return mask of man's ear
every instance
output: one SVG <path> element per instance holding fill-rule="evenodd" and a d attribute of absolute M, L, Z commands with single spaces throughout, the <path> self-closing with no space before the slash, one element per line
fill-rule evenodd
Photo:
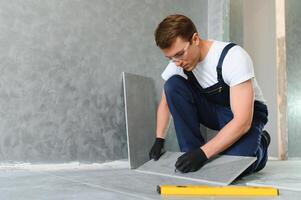
<path fill-rule="evenodd" d="M 199 45 L 200 41 L 199 35 L 197 32 L 193 34 L 192 39 L 192 43 L 194 43 L 197 47 Z"/>

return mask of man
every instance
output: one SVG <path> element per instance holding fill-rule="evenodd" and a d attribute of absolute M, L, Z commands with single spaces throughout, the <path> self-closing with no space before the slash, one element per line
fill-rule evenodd
<path fill-rule="evenodd" d="M 212 40 L 202 40 L 193 23 L 190 19 L 182 15 L 170 15 L 159 24 L 155 32 L 156 44 L 170 61 L 162 75 L 165 82 L 161 100 L 158 107 L 157 117 L 156 140 L 149 154 L 151 159 L 158 160 L 162 153 L 170 114 L 173 118 L 180 150 L 185 153 L 179 157 L 175 164 L 176 169 L 184 173 L 198 170 L 211 158 L 218 154 L 245 156 L 256 156 L 258 160 L 243 173 L 245 174 L 260 170 L 265 166 L 267 159 L 267 151 L 270 140 L 269 134 L 262 129 L 267 122 L 268 112 L 260 89 L 255 78 L 252 61 L 246 51 L 238 45 Z M 200 124 L 217 131 L 217 135 L 206 143 L 201 135 Z"/>

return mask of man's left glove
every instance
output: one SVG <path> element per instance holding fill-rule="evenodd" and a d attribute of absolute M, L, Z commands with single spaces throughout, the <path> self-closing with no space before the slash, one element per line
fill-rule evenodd
<path fill-rule="evenodd" d="M 155 142 L 152 147 L 149 153 L 149 157 L 150 159 L 154 159 L 156 161 L 165 153 L 164 146 L 165 139 L 161 138 L 156 138 Z"/>
<path fill-rule="evenodd" d="M 206 162 L 208 159 L 202 149 L 198 148 L 198 149 L 190 151 L 184 154 L 178 158 L 175 164 L 176 169 L 181 172 L 183 173 L 192 172 L 199 170 Z"/>

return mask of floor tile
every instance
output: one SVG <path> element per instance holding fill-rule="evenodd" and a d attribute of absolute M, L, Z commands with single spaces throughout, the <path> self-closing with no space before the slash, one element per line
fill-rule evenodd
<path fill-rule="evenodd" d="M 178 157 L 184 153 L 172 152 L 167 152 L 157 161 L 151 160 L 146 163 L 137 169 L 135 170 L 142 173 L 155 174 L 159 174 L 163 176 L 175 177 L 183 179 L 198 181 L 198 182 L 206 184 L 219 185 L 228 185 L 235 179 L 257 159 L 254 157 L 228 156 L 225 155 L 219 156 L 209 162 L 199 170 L 195 172 L 185 173 L 175 172 L 175 168 L 174 165 Z"/>

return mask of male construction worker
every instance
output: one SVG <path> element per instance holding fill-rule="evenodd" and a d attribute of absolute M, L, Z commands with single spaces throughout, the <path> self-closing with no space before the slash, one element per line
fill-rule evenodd
<path fill-rule="evenodd" d="M 170 115 L 172 115 L 180 150 L 185 153 L 177 159 L 175 166 L 178 171 L 185 173 L 198 170 L 211 158 L 218 154 L 225 155 L 250 156 L 257 157 L 257 161 L 243 173 L 246 174 L 261 170 L 267 162 L 267 151 L 270 141 L 270 136 L 263 128 L 267 122 L 268 111 L 261 91 L 256 81 L 252 61 L 247 52 L 241 47 L 232 43 L 201 39 L 193 23 L 188 17 L 181 15 L 170 15 L 161 22 L 155 31 L 155 40 L 157 45 L 170 61 L 161 76 L 165 81 L 164 88 L 157 112 L 157 118 L 156 139 L 149 153 L 150 159 L 158 160 L 162 153 Z M 217 131 L 217 135 L 206 143 L 200 132 L 200 124 Z"/>

